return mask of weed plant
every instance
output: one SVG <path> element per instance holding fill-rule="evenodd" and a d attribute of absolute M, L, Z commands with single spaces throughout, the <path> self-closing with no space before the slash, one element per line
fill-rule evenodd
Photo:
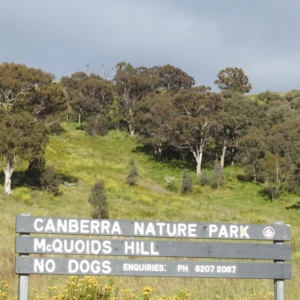
<path fill-rule="evenodd" d="M 175 295 L 160 295 L 150 286 L 146 286 L 139 290 L 134 290 L 122 287 L 122 282 L 113 277 L 73 276 L 69 276 L 64 284 L 49 286 L 48 287 L 46 292 L 41 292 L 36 288 L 32 288 L 30 300 L 64 300 L 69 299 L 78 300 L 82 299 L 99 300 L 129 300 L 133 299 L 140 300 L 178 300 L 197 299 L 186 289 L 179 290 Z M 238 297 L 234 297 L 233 300 L 269 300 L 273 299 L 274 295 L 272 292 L 258 292 L 242 298 Z M 10 286 L 8 286 L 7 282 L 3 280 L 0 286 L 0 299 L 13 300 L 17 300 L 16 296 L 9 297 L 9 292 Z M 219 296 L 214 299 L 220 298 Z M 219 294 L 215 294 L 216 297 Z"/>
<path fill-rule="evenodd" d="M 112 277 L 93 277 L 87 276 L 81 277 L 71 276 L 67 281 L 66 285 L 58 287 L 57 286 L 49 287 L 47 294 L 39 294 L 37 289 L 34 290 L 34 295 L 33 299 L 53 300 L 76 299 L 106 300 L 124 300 L 137 299 L 141 300 L 160 299 L 181 300 L 188 299 L 190 295 L 187 290 L 182 290 L 178 295 L 170 296 L 160 296 L 158 295 L 154 296 L 154 289 L 148 286 L 144 287 L 139 291 L 133 291 L 127 288 L 123 289 L 120 287 L 121 281 L 116 282 L 116 278 Z"/>

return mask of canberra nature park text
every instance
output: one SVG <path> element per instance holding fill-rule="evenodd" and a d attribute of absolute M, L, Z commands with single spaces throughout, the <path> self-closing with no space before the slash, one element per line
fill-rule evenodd
<path fill-rule="evenodd" d="M 132 229 L 131 231 L 130 228 L 123 229 L 120 221 L 104 220 L 74 219 L 52 219 L 36 218 L 32 225 L 35 232 L 58 233 L 102 235 L 126 235 L 137 236 L 176 237 L 197 238 L 198 227 L 198 223 L 191 223 L 155 222 L 131 221 Z M 249 225 L 233 225 L 227 226 L 224 224 L 209 224 L 207 227 L 208 237 L 213 238 L 233 238 L 248 239 L 249 237 L 248 232 Z"/>

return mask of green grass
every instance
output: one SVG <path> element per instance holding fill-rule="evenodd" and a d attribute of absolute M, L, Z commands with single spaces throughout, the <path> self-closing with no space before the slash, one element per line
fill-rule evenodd
<path fill-rule="evenodd" d="M 236 167 L 226 167 L 225 172 L 226 183 L 223 189 L 216 190 L 198 185 L 194 170 L 190 170 L 195 184 L 192 194 L 184 195 L 180 193 L 182 171 L 184 167 L 182 162 L 174 161 L 170 164 L 156 161 L 150 156 L 140 151 L 135 139 L 123 132 L 111 131 L 107 136 L 94 138 L 88 135 L 84 131 L 76 130 L 76 124 L 64 124 L 65 132 L 58 136 L 51 137 L 46 153 L 47 166 L 52 166 L 64 176 L 65 181 L 76 182 L 75 186 L 60 185 L 62 195 L 55 197 L 34 189 L 22 186 L 14 186 L 12 195 L 8 196 L 0 192 L 1 217 L 0 222 L 1 251 L 0 266 L 0 279 L 4 279 L 11 283 L 15 292 L 17 288 L 17 277 L 14 273 L 14 256 L 15 216 L 24 212 L 39 216 L 53 216 L 90 218 L 89 193 L 94 183 L 99 179 L 104 180 L 106 189 L 111 219 L 163 220 L 196 222 L 273 223 L 279 221 L 292 225 L 293 270 L 294 278 L 286 283 L 286 299 L 300 299 L 299 283 L 300 249 L 300 229 L 299 206 L 299 195 L 284 195 L 280 201 L 274 203 L 261 195 L 262 186 L 237 180 L 237 175 L 243 171 Z M 145 286 L 152 286 L 160 294 L 174 295 L 175 291 L 187 288 L 192 294 L 192 299 L 241 299 L 260 291 L 266 293 L 273 290 L 271 280 L 177 279 L 122 278 L 124 286 L 138 290 Z M 59 280 L 56 276 L 30 276 L 31 286 L 45 289 Z M 130 170 L 129 159 L 133 159 L 139 173 L 138 184 L 131 187 L 125 182 Z M 171 192 L 166 188 L 166 176 L 174 177 L 177 191 Z M 22 178 L 26 166 L 24 166 L 13 175 L 13 179 Z"/>

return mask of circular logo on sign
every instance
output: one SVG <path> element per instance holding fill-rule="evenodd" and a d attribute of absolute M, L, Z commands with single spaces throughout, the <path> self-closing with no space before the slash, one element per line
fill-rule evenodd
<path fill-rule="evenodd" d="M 266 227 L 265 229 L 264 227 L 263 233 L 264 237 L 268 239 L 270 239 L 274 237 L 275 235 L 275 230 L 271 227 Z"/>

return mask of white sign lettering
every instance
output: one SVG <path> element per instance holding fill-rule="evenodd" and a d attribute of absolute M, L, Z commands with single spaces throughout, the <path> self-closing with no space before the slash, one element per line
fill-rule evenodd
<path fill-rule="evenodd" d="M 74 219 L 49 219 L 37 218 L 33 224 L 34 230 L 37 232 L 46 232 L 50 233 L 55 232 L 59 233 L 82 234 L 97 234 L 106 235 L 104 234 L 111 235 L 109 234 L 116 235 L 120 235 L 122 234 L 120 226 L 118 221 L 111 222 L 108 220 L 96 220 Z"/>
<path fill-rule="evenodd" d="M 123 270 L 126 271 L 134 271 L 139 272 L 143 271 L 156 272 L 162 272 L 166 271 L 164 265 L 162 264 L 155 264 L 147 263 L 143 264 L 139 263 L 124 263 L 123 266 Z"/>
<path fill-rule="evenodd" d="M 134 241 L 125 241 L 124 246 L 124 250 L 126 255 L 132 255 L 136 254 L 139 255 L 151 255 L 156 256 L 154 255 L 159 255 L 159 252 L 155 251 L 155 244 L 154 242 L 150 242 L 150 246 L 147 250 L 146 247 L 146 243 L 142 242 Z"/>
<path fill-rule="evenodd" d="M 53 273 L 55 270 L 56 265 L 54 261 L 51 259 L 35 259 L 34 262 L 33 266 L 34 272 L 42 272 Z"/>
<path fill-rule="evenodd" d="M 174 223 L 148 222 L 148 224 L 143 222 L 135 222 L 134 225 L 134 235 L 147 236 L 162 236 L 164 235 L 164 231 L 165 229 L 167 235 L 171 237 L 197 237 L 196 228 L 197 230 L 197 224 Z"/>
<path fill-rule="evenodd" d="M 40 239 L 35 237 L 34 242 L 34 252 L 39 252 L 39 250 L 46 252 L 50 252 L 52 251 L 58 253 L 72 253 L 77 252 L 75 253 L 98 254 L 109 254 L 112 252 L 111 241 L 107 240 L 103 241 L 98 240 L 82 239 L 68 239 L 70 240 L 62 239 L 54 239 L 51 243 L 47 243 L 45 238 Z"/>
<path fill-rule="evenodd" d="M 179 264 L 177 267 L 177 271 L 180 272 L 188 272 L 188 265 L 183 265 Z"/>
<path fill-rule="evenodd" d="M 231 225 L 227 226 L 223 224 L 223 225 L 210 224 L 209 227 L 209 237 L 214 238 L 214 237 L 223 238 L 241 238 L 249 239 L 249 235 L 248 235 L 247 231 L 249 228 L 249 226 L 237 225 Z"/>
<path fill-rule="evenodd" d="M 112 271 L 111 270 L 110 262 L 105 260 L 106 261 L 92 260 L 93 261 L 85 260 L 79 261 L 71 259 L 68 262 L 68 272 L 71 274 L 77 273 L 79 272 L 84 274 L 90 272 L 94 274 L 108 274 Z"/>

